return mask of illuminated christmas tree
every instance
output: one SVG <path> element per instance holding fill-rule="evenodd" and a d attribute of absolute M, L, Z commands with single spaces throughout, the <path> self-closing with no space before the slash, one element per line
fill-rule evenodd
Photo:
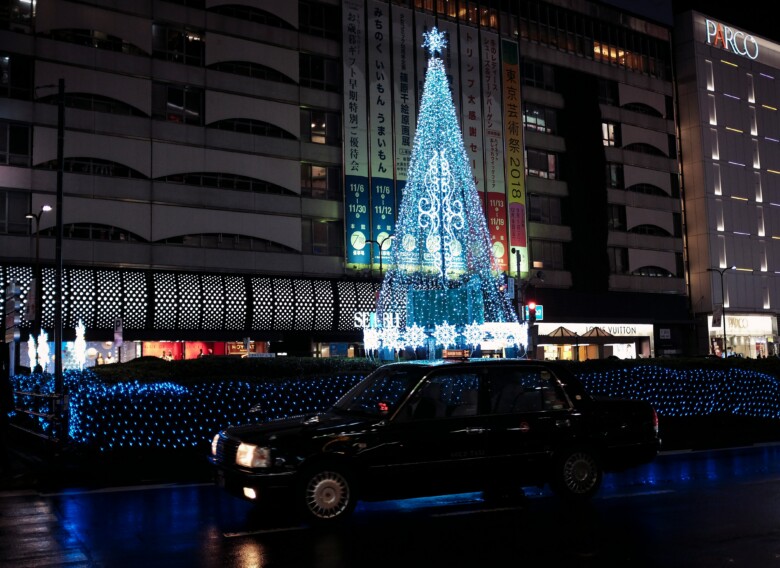
<path fill-rule="evenodd" d="M 394 240 L 389 251 L 390 260 L 377 303 L 379 339 L 391 338 L 394 346 L 418 347 L 432 337 L 435 344 L 445 347 L 476 345 L 491 334 L 490 329 L 502 329 L 501 338 L 511 337 L 513 343 L 525 343 L 524 332 L 520 327 L 510 300 L 504 292 L 503 277 L 496 269 L 491 251 L 491 242 L 482 205 L 464 145 L 443 62 L 439 56 L 446 44 L 445 36 L 435 28 L 423 35 L 430 54 L 406 185 L 400 205 Z M 482 336 L 475 332 L 476 326 L 483 330 Z"/>

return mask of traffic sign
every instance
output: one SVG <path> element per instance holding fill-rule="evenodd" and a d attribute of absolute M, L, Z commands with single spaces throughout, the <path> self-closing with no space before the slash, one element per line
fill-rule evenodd
<path fill-rule="evenodd" d="M 535 321 L 539 321 L 544 319 L 543 314 L 543 305 L 539 304 L 536 304 L 535 313 Z M 524 308 L 524 318 L 527 322 L 530 318 L 529 308 L 527 304 L 522 308 Z"/>

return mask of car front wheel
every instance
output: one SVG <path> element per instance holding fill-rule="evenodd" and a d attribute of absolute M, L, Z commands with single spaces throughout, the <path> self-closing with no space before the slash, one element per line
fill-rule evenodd
<path fill-rule="evenodd" d="M 591 498 L 598 490 L 602 482 L 603 472 L 597 456 L 588 449 L 579 448 L 563 452 L 554 462 L 550 485 L 555 493 L 563 498 L 571 500 L 583 500 Z"/>
<path fill-rule="evenodd" d="M 353 511 L 356 504 L 356 493 L 351 474 L 346 469 L 335 466 L 324 465 L 306 471 L 302 477 L 301 491 L 302 495 L 302 507 L 303 511 L 309 519 L 318 522 L 332 522 L 340 520 L 348 516 Z"/>

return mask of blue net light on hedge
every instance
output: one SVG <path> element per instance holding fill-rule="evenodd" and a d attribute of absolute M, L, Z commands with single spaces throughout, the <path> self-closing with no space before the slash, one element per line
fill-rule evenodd
<path fill-rule="evenodd" d="M 71 442 L 103 451 L 117 450 L 206 448 L 215 433 L 230 425 L 265 422 L 324 411 L 366 375 L 353 373 L 314 377 L 250 381 L 214 379 L 185 385 L 170 382 L 146 383 L 135 381 L 113 383 L 104 381 L 88 368 L 83 371 L 66 370 L 63 376 L 69 399 L 69 438 Z M 780 419 L 780 381 L 772 375 L 745 369 L 677 369 L 650 364 L 578 373 L 578 377 L 592 394 L 648 401 L 662 417 L 686 417 L 722 415 L 772 419 Z M 14 422 L 43 433 L 51 432 L 51 422 L 42 417 L 50 412 L 49 401 L 39 396 L 17 393 L 53 394 L 54 377 L 47 373 L 12 376 L 17 406 L 37 412 L 40 416 L 16 414 L 11 418 Z"/>
<path fill-rule="evenodd" d="M 525 337 L 504 287 L 501 273 L 496 268 L 482 200 L 476 186 L 455 110 L 443 61 L 438 56 L 446 46 L 445 35 L 434 28 L 423 36 L 430 54 L 406 184 L 400 205 L 394 240 L 388 250 L 390 259 L 377 301 L 377 327 L 396 326 L 401 339 L 392 338 L 396 344 L 419 346 L 427 343 L 419 335 L 420 328 L 440 346 L 465 346 L 463 332 L 466 326 L 483 326 L 492 322 L 514 324 L 516 329 L 497 338 L 493 337 L 489 327 L 484 327 L 479 337 L 471 328 L 469 338 L 473 346 L 492 339 L 505 342 L 511 337 L 516 344 Z"/>

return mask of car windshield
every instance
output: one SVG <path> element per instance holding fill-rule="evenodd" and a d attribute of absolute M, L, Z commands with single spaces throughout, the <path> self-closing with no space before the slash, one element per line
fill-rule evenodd
<path fill-rule="evenodd" d="M 407 368 L 379 369 L 364 379 L 342 397 L 332 408 L 337 411 L 380 416 L 394 413 L 398 406 L 406 397 L 425 373 L 426 369 L 418 367 L 409 367 Z"/>

